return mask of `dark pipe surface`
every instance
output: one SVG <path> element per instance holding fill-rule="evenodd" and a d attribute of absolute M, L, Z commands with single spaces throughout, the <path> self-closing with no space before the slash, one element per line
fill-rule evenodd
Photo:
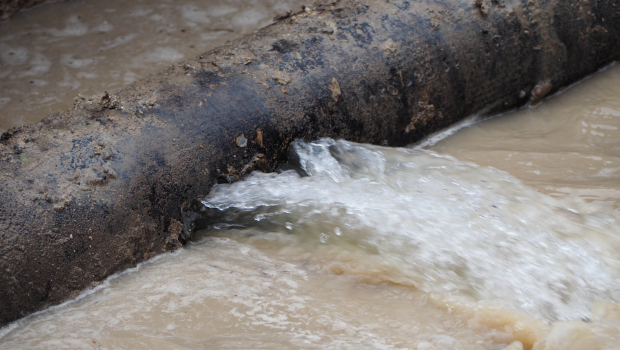
<path fill-rule="evenodd" d="M 0 137 L 0 325 L 62 301 L 114 273 L 167 250 L 176 249 L 192 235 L 194 199 L 206 195 L 215 181 L 236 181 L 252 170 L 272 171 L 285 163 L 289 144 L 296 138 L 311 139 L 328 136 L 360 142 L 397 146 L 406 145 L 478 111 L 498 112 L 536 101 L 620 58 L 620 11 L 616 0 L 458 0 L 382 1 L 343 0 L 317 4 L 261 30 L 109 94 L 81 100 L 71 110 L 54 115 L 37 124 L 10 130 Z"/>
<path fill-rule="evenodd" d="M 13 14 L 18 12 L 21 10 L 25 10 L 38 5 L 49 2 L 59 1 L 61 0 L 0 0 L 0 20 L 4 20 L 10 18 Z"/>

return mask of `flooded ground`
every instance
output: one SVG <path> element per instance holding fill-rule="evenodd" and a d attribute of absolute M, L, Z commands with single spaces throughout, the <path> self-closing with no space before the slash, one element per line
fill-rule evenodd
<path fill-rule="evenodd" d="M 274 16 L 290 10 L 300 11 L 303 0 L 210 0 L 206 1 L 184 0 L 137 0 L 128 2 L 120 0 L 95 1 L 79 0 L 46 5 L 16 15 L 10 21 L 0 24 L 0 133 L 12 127 L 37 122 L 49 115 L 70 108 L 78 94 L 87 96 L 118 88 L 178 61 L 196 56 L 214 47 L 271 23 Z"/>
<path fill-rule="evenodd" d="M 620 121 L 620 67 L 614 66 L 534 108 L 528 108 L 480 122 L 404 150 L 327 139 L 308 144 L 297 142 L 298 169 L 276 174 L 255 173 L 243 182 L 218 186 L 203 200 L 211 225 L 182 251 L 164 255 L 109 280 L 74 301 L 0 328 L 0 349 L 126 348 L 139 349 L 298 349 L 537 349 L 620 349 L 620 276 L 618 128 Z M 120 60 L 115 69 L 123 72 L 122 62 L 132 71 L 131 60 Z M 62 6 L 91 6 L 94 2 L 77 2 Z M 154 9 L 172 2 L 151 2 Z M 143 43 L 146 52 L 156 44 Z"/>

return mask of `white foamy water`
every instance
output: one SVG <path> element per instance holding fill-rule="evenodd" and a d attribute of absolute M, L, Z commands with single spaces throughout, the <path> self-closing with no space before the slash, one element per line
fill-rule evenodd
<path fill-rule="evenodd" d="M 427 303 L 424 295 L 413 289 L 395 286 L 387 289 L 371 285 L 358 285 L 344 279 L 317 273 L 297 264 L 286 263 L 268 256 L 254 247 L 226 238 L 207 238 L 191 245 L 188 249 L 151 264 L 145 264 L 138 272 L 112 280 L 108 287 L 69 306 L 30 318 L 3 339 L 0 348 L 7 349 L 113 348 L 134 349 L 213 349 L 230 348 L 295 349 L 299 348 L 332 349 L 391 349 L 429 344 L 461 347 L 463 343 L 477 349 L 498 348 L 489 336 L 483 337 L 468 329 L 459 329 L 461 324 Z"/>
<path fill-rule="evenodd" d="M 620 292 L 617 218 L 577 198 L 569 202 L 541 194 L 504 172 L 423 150 L 397 149 L 326 139 L 311 143 L 295 142 L 301 176 L 294 169 L 278 174 L 254 173 L 243 182 L 216 186 L 205 200 L 204 216 L 210 227 L 196 234 L 195 241 L 180 253 L 171 254 L 109 281 L 107 286 L 69 305 L 25 319 L 5 329 L 0 348 L 147 348 L 170 349 L 222 348 L 431 349 L 530 349 L 587 349 L 613 349 L 619 345 L 620 327 Z"/>
<path fill-rule="evenodd" d="M 594 302 L 599 299 L 620 301 L 618 221 L 613 216 L 593 211 L 587 204 L 576 202 L 569 204 L 538 193 L 504 172 L 424 151 L 384 148 L 326 139 L 312 144 L 297 143 L 303 169 L 313 176 L 301 177 L 293 170 L 282 174 L 255 174 L 245 181 L 232 185 L 218 185 L 204 202 L 206 206 L 226 211 L 218 220 L 236 227 L 262 227 L 268 222 L 270 239 L 281 240 L 283 246 L 302 246 L 312 253 L 324 244 L 365 251 L 364 260 L 376 260 L 377 268 L 384 269 L 373 278 L 401 284 L 415 286 L 427 292 L 458 295 L 474 301 L 502 299 L 538 318 L 551 321 L 588 318 Z M 350 273 L 358 273 L 346 263 L 335 268 Z M 323 268 L 334 270 L 333 266 L 324 263 Z"/>

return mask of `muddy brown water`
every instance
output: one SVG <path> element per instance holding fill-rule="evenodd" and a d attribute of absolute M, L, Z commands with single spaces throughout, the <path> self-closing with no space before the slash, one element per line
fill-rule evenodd
<path fill-rule="evenodd" d="M 619 186 L 620 182 L 620 88 L 618 84 L 620 77 L 620 68 L 614 66 L 566 91 L 556 98 L 549 99 L 534 108 L 526 108 L 517 112 L 496 117 L 461 130 L 450 137 L 444 139 L 430 148 L 438 152 L 450 154 L 461 160 L 471 161 L 477 164 L 491 166 L 508 172 L 539 191 L 554 196 L 578 196 L 590 201 L 619 208 L 620 198 Z"/>
<path fill-rule="evenodd" d="M 73 301 L 0 328 L 0 349 L 124 348 L 141 349 L 294 349 L 301 348 L 334 349 L 618 349 L 620 345 L 620 261 L 619 218 L 620 198 L 620 66 L 612 66 L 539 105 L 481 121 L 474 118 L 409 148 L 393 149 L 327 139 L 294 145 L 307 178 L 291 171 L 280 174 L 254 174 L 245 181 L 217 187 L 203 200 L 213 223 L 182 251 L 166 254 L 113 277 Z M 85 95 L 111 90 L 179 59 L 190 57 L 231 38 L 269 23 L 274 14 L 301 6 L 294 1 L 155 1 L 78 1 L 55 4 L 21 13 L 13 21 L 0 24 L 0 129 L 37 121 L 51 112 L 69 107 L 77 93 Z"/>
<path fill-rule="evenodd" d="M 16 14 L 11 20 L 0 24 L 0 133 L 12 127 L 36 122 L 51 114 L 70 108 L 78 94 L 89 96 L 118 88 L 178 61 L 196 56 L 231 39 L 241 36 L 271 23 L 274 16 L 292 10 L 299 11 L 303 2 L 298 0 L 231 0 L 187 1 L 139 0 L 128 2 L 119 0 L 105 1 L 88 1 L 82 0 L 49 4 Z"/>

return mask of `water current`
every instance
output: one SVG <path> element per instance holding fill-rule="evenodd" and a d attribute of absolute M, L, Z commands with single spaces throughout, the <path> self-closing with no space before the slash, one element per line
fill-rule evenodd
<path fill-rule="evenodd" d="M 6 23 L 0 23 L 0 133 L 16 126 L 37 122 L 49 115 L 70 108 L 78 94 L 87 96 L 118 88 L 178 61 L 196 56 L 214 47 L 271 23 L 274 15 L 301 8 L 303 0 L 128 0 L 73 0 L 43 6 L 19 13 Z"/>
<path fill-rule="evenodd" d="M 255 172 L 243 181 L 228 185 L 218 185 L 203 198 L 203 215 L 211 224 L 182 250 L 164 255 L 110 278 L 73 301 L 0 328 L 0 349 L 130 349 L 430 349 L 580 350 L 620 348 L 620 137 L 620 66 L 614 66 L 537 105 L 485 120 L 471 119 L 409 148 L 390 148 L 326 139 L 308 143 L 294 142 L 291 170 L 269 174 Z"/>

